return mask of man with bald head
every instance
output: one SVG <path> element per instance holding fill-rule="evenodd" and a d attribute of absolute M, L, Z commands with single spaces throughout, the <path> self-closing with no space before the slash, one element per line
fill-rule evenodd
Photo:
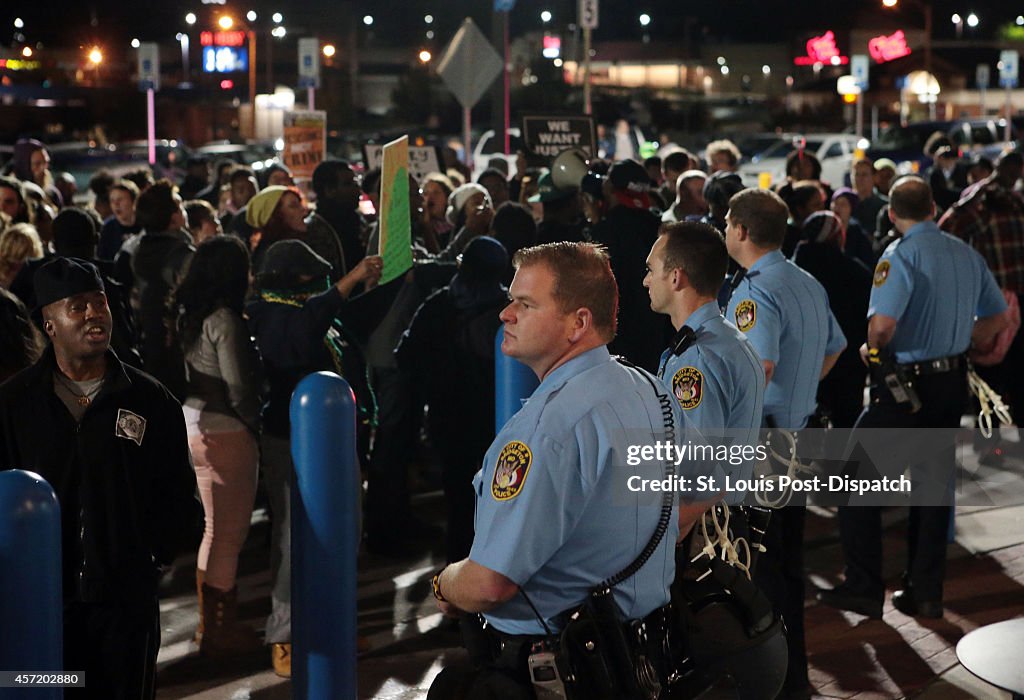
<path fill-rule="evenodd" d="M 154 697 L 154 671 L 160 636 L 157 588 L 162 569 L 186 548 L 194 546 L 199 514 L 183 415 L 177 401 L 153 378 L 122 363 L 109 348 L 112 322 L 102 279 L 94 264 L 79 259 L 59 257 L 41 267 L 35 274 L 36 315 L 51 343 L 38 362 L 0 385 L 0 469 L 23 469 L 38 473 L 52 486 L 60 504 L 62 535 L 64 669 L 85 672 L 86 697 L 133 700 Z"/>
<path fill-rule="evenodd" d="M 936 208 L 930 185 L 918 176 L 897 179 L 890 192 L 889 219 L 900 237 L 888 246 L 875 268 L 868 312 L 868 336 L 860 352 L 871 369 L 871 401 L 855 426 L 847 475 L 880 483 L 883 475 L 903 475 L 905 465 L 910 465 L 911 492 L 907 563 L 902 588 L 892 595 L 893 607 L 907 615 L 934 618 L 943 616 L 942 598 L 955 456 L 952 435 L 925 428 L 958 429 L 967 397 L 967 352 L 987 352 L 1005 323 L 1006 303 L 982 256 L 958 239 L 942 232 L 934 222 Z M 881 508 L 877 498 L 840 508 L 840 531 L 846 563 L 844 584 L 818 594 L 819 600 L 833 606 L 881 619 L 885 588 L 882 577 Z M 876 452 L 858 448 L 882 429 L 902 429 L 887 439 L 884 461 Z"/>

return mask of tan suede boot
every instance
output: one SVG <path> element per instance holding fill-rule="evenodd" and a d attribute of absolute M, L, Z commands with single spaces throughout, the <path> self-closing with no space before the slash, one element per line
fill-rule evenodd
<path fill-rule="evenodd" d="M 203 589 L 205 578 L 205 570 L 196 568 L 196 580 L 198 607 L 198 624 L 192 641 L 197 645 L 201 645 L 204 628 Z"/>
<path fill-rule="evenodd" d="M 226 656 L 251 652 L 261 649 L 262 643 L 255 630 L 237 622 L 237 587 L 227 592 L 203 584 L 204 631 L 200 646 L 200 653 L 209 656 Z"/>
<path fill-rule="evenodd" d="M 271 644 L 272 660 L 272 666 L 276 675 L 285 678 L 291 678 L 291 643 L 275 643 Z"/>

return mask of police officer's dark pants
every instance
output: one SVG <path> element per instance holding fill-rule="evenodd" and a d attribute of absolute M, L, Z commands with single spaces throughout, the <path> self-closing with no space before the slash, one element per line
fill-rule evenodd
<path fill-rule="evenodd" d="M 859 420 L 851 438 L 850 457 L 846 470 L 847 475 L 862 479 L 900 476 L 908 465 L 911 470 L 912 502 L 928 505 L 912 505 L 908 525 L 908 556 L 904 584 L 913 588 L 916 600 L 941 602 L 942 596 L 955 460 L 952 432 L 958 427 L 967 397 L 965 369 L 916 377 L 915 386 L 923 407 L 913 415 L 905 405 L 896 403 L 886 388 L 872 386 L 870 403 Z M 881 507 L 877 503 L 880 496 L 867 494 L 863 499 L 872 505 L 860 505 L 854 500 L 839 509 L 840 533 L 846 562 L 845 587 L 852 594 L 883 600 Z M 879 449 L 873 441 L 884 440 L 886 449 Z M 925 428 L 944 428 L 949 431 L 921 430 Z M 889 432 L 862 432 L 883 429 Z"/>
<path fill-rule="evenodd" d="M 1024 368 L 1024 332 L 1018 332 L 1014 338 L 1002 362 L 992 367 L 984 367 L 977 364 L 975 368 L 980 376 L 1000 395 L 1008 406 L 1016 422 L 1024 413 L 1024 371 L 1020 368 Z M 986 440 L 980 434 L 976 434 L 976 440 L 981 440 L 993 446 L 998 443 L 998 431 L 991 438 Z M 1024 295 L 1019 294 L 1018 298 L 1024 311 Z"/>
<path fill-rule="evenodd" d="M 782 617 L 785 624 L 789 659 L 785 683 L 787 689 L 797 689 L 807 685 L 808 679 L 804 626 L 804 557 L 803 544 L 806 509 L 803 504 L 791 505 L 800 495 L 795 493 L 790 505 L 773 511 L 765 535 L 763 543 L 767 551 L 759 556 L 755 570 L 754 581 L 772 603 L 776 613 Z"/>
<path fill-rule="evenodd" d="M 85 689 L 65 689 L 65 697 L 95 700 L 151 700 L 155 694 L 155 665 L 160 643 L 159 610 L 155 595 L 151 600 L 139 603 L 70 603 L 65 606 L 63 642 L 64 671 L 85 671 Z"/>
<path fill-rule="evenodd" d="M 373 368 L 373 386 L 378 401 L 379 421 L 368 471 L 366 510 L 366 527 L 368 539 L 373 545 L 387 547 L 399 544 L 403 534 L 402 529 L 410 513 L 407 477 L 409 457 L 413 454 L 415 422 L 412 415 L 411 388 L 403 382 L 403 376 L 398 370 L 390 368 Z"/>

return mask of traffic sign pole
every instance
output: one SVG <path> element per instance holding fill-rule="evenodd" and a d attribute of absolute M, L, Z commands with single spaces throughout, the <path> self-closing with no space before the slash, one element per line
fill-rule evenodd
<path fill-rule="evenodd" d="M 584 52 L 584 86 L 584 112 L 587 116 L 592 114 L 591 85 L 591 52 L 592 30 L 598 27 L 598 0 L 579 0 L 579 18 L 580 24 L 583 28 Z"/>
<path fill-rule="evenodd" d="M 1018 85 L 1018 52 L 1014 50 L 1005 50 L 1000 52 L 1000 83 L 1005 89 L 1005 125 L 1004 140 L 1009 141 L 1011 137 L 1012 125 L 1011 120 L 1012 114 L 1011 91 Z"/>

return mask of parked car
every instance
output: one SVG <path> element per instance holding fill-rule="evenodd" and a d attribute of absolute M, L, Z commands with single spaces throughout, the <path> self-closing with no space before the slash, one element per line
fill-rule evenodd
<path fill-rule="evenodd" d="M 923 171 L 931 165 L 932 159 L 924 154 L 923 149 L 930 136 L 937 131 L 945 134 L 965 158 L 975 154 L 983 154 L 993 158 L 1012 143 L 1005 141 L 1005 119 L 991 118 L 954 121 L 935 121 L 917 122 L 904 125 L 894 125 L 882 132 L 866 153 L 871 159 L 888 158 L 894 161 L 900 174 Z M 1019 138 L 1024 131 L 1024 118 L 1012 118 L 1011 129 L 1011 141 Z"/>
<path fill-rule="evenodd" d="M 797 148 L 800 139 L 805 139 L 804 148 L 818 158 L 822 166 L 821 180 L 840 187 L 851 166 L 854 153 L 861 139 L 857 135 L 841 133 L 825 133 L 823 134 L 812 134 L 787 140 L 781 140 L 739 167 L 739 173 L 745 185 L 752 187 L 758 186 L 760 173 L 767 173 L 771 175 L 773 185 L 785 181 L 786 157 Z"/>

